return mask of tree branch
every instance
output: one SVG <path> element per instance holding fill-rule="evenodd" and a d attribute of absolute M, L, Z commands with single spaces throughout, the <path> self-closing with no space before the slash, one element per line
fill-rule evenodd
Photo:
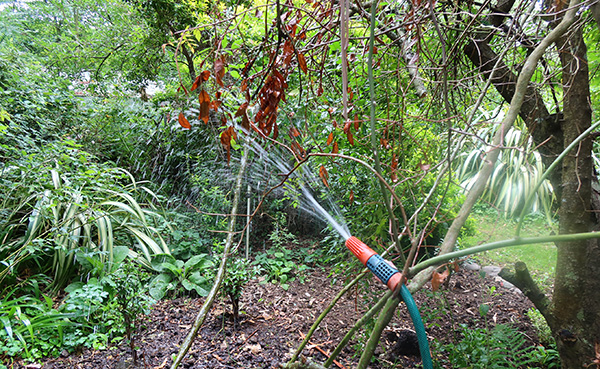
<path fill-rule="evenodd" d="M 395 28 L 387 28 L 379 27 L 382 33 L 391 39 L 392 43 L 400 48 L 402 58 L 406 65 L 406 69 L 410 77 L 410 80 L 415 90 L 416 95 L 421 98 L 427 94 L 427 89 L 424 83 L 424 79 L 420 76 L 416 62 L 418 61 L 418 56 L 410 50 L 412 43 L 407 43 L 403 41 L 405 34 L 400 34 L 395 31 Z M 357 13 L 365 19 L 369 20 L 371 15 L 357 2 L 359 5 L 351 4 L 351 15 Z M 377 24 L 383 24 L 382 22 L 378 21 Z M 372 2 L 367 5 L 371 6 Z"/>
<path fill-rule="evenodd" d="M 510 268 L 506 267 L 500 271 L 499 276 L 513 284 L 523 292 L 527 298 L 531 301 L 544 317 L 549 326 L 553 328 L 554 322 L 554 317 L 551 311 L 551 301 L 539 288 L 532 278 L 525 263 L 520 261 L 519 261 L 514 264 L 514 273 Z"/>

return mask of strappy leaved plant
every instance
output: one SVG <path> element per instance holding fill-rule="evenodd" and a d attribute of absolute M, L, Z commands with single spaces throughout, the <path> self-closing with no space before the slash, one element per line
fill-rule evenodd
<path fill-rule="evenodd" d="M 5 193 L 0 199 L 2 215 L 0 219 L 0 258 L 5 266 L 0 272 L 0 279 L 10 273 L 18 273 L 20 264 L 53 275 L 53 287 L 55 291 L 68 283 L 75 270 L 74 256 L 78 250 L 100 251 L 109 262 L 114 258 L 113 249 L 116 245 L 129 247 L 131 256 L 149 265 L 152 255 L 170 253 L 156 226 L 163 221 L 153 204 L 158 198 L 152 191 L 136 182 L 128 172 L 108 165 L 94 164 L 93 157 L 74 146 L 65 145 L 43 149 L 4 171 L 1 192 Z M 143 204 L 138 199 L 149 200 Z"/>
<path fill-rule="evenodd" d="M 534 190 L 535 185 L 543 174 L 544 169 L 540 153 L 535 150 L 533 142 L 526 132 L 522 132 L 519 128 L 513 127 L 504 134 L 503 145 L 499 157 L 482 198 L 502 211 L 507 217 L 518 216 L 524 204 L 525 200 Z M 499 125 L 487 125 L 477 131 L 471 140 L 465 145 L 463 150 L 456 160 L 456 177 L 462 188 L 469 191 L 477 179 L 485 153 L 490 149 L 489 144 Z M 545 181 L 538 190 L 528 212 L 539 212 L 551 217 L 553 198 L 553 190 L 549 181 Z"/>

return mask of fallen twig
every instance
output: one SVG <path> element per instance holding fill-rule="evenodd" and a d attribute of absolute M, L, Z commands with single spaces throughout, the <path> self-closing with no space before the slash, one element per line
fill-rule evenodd
<path fill-rule="evenodd" d="M 320 344 L 316 344 L 310 341 L 308 342 L 311 346 L 311 347 L 316 349 L 322 354 L 326 357 L 329 358 L 330 355 L 319 346 Z M 341 369 L 347 369 L 347 368 L 336 360 L 333 360 L 333 363 Z M 303 340 L 306 336 L 300 331 L 299 332 L 299 333 Z M 325 344 L 326 343 L 321 343 L 321 344 Z M 327 343 L 331 341 L 326 342 Z"/>

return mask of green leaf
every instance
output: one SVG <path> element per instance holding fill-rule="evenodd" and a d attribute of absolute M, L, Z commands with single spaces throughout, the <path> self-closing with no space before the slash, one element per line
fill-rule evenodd
<path fill-rule="evenodd" d="M 488 304 L 480 304 L 479 307 L 479 311 L 481 316 L 483 317 L 487 315 L 489 311 L 490 307 Z"/>
<path fill-rule="evenodd" d="M 12 340 L 13 336 L 13 332 L 12 327 L 9 320 L 6 316 L 0 316 L 0 320 L 2 323 L 10 339 L 11 338 Z"/>
<path fill-rule="evenodd" d="M 64 291 L 67 293 L 71 293 L 76 290 L 82 289 L 82 288 L 85 284 L 82 282 L 78 281 L 70 284 L 66 287 L 65 287 Z"/>
<path fill-rule="evenodd" d="M 208 267 L 212 266 L 212 261 L 209 259 L 207 254 L 201 254 L 194 256 L 187 261 L 185 262 L 184 266 L 186 269 L 204 269 Z"/>
<path fill-rule="evenodd" d="M 162 263 L 168 263 L 175 264 L 176 260 L 172 255 L 168 254 L 157 254 L 152 256 L 152 263 L 153 269 L 155 265 L 158 269 Z M 159 272 L 163 270 L 158 270 Z"/>
<path fill-rule="evenodd" d="M 206 283 L 207 282 L 207 278 L 203 276 L 202 275 L 199 271 L 198 271 L 191 273 L 188 279 L 193 283 L 197 285 L 202 285 Z"/>
<path fill-rule="evenodd" d="M 197 286 L 196 284 L 187 279 L 185 279 L 181 281 L 182 286 L 188 291 L 190 291 L 194 290 Z"/>
<path fill-rule="evenodd" d="M 150 296 L 156 300 L 161 300 L 165 295 L 168 290 L 169 285 L 171 281 L 171 277 L 166 274 L 159 274 L 150 282 L 149 287 L 149 292 Z"/>
<path fill-rule="evenodd" d="M 174 276 L 181 276 L 183 273 L 183 268 L 181 268 L 173 264 L 167 262 L 163 263 L 162 263 L 161 267 L 164 273 L 169 272 Z"/>
<path fill-rule="evenodd" d="M 113 248 L 113 250 L 114 258 L 109 268 L 109 272 L 111 273 L 117 270 L 122 262 L 126 259 L 129 253 L 129 248 L 125 246 L 117 246 Z"/>

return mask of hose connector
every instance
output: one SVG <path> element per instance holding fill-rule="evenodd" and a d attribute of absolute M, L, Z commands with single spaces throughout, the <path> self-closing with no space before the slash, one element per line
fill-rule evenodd
<path fill-rule="evenodd" d="M 352 235 L 351 237 L 346 240 L 346 246 L 360 261 L 364 265 L 391 290 L 395 289 L 402 279 L 401 273 L 395 268 L 386 262 L 381 256 L 361 241 Z"/>

